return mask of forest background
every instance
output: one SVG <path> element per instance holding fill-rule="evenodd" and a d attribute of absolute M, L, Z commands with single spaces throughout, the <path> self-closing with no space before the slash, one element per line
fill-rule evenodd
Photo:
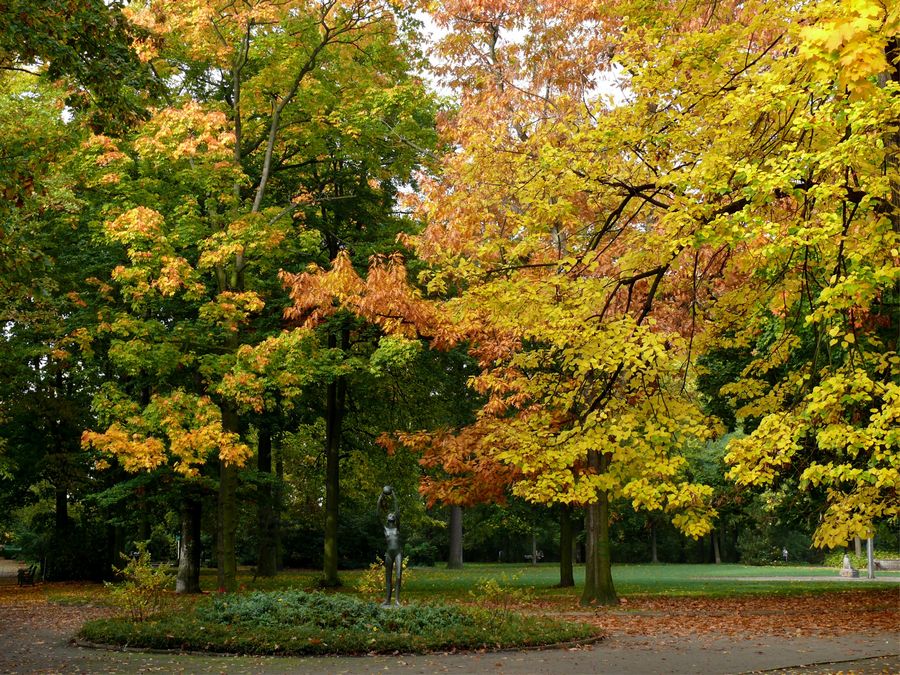
<path fill-rule="evenodd" d="M 820 561 L 825 550 L 874 535 L 885 548 L 897 549 L 900 176 L 898 172 L 900 9 L 874 0 L 812 3 L 614 0 L 517 3 L 457 0 L 411 4 L 360 0 L 31 1 L 3 3 L 0 49 L 0 248 L 0 369 L 0 535 L 7 546 L 41 561 L 47 579 L 106 578 L 120 555 L 146 539 L 158 560 L 178 559 L 178 591 L 198 592 L 200 564 L 216 565 L 221 589 L 234 590 L 238 563 L 268 577 L 285 565 L 322 568 L 324 585 L 340 585 L 339 568 L 368 565 L 381 547 L 373 506 L 383 484 L 396 487 L 411 563 L 560 559 L 562 584 L 571 584 L 573 560 L 585 562 L 584 603 L 614 601 L 610 562 L 773 561 L 785 547 L 793 559 Z M 424 35 L 422 12 L 441 37 Z"/>

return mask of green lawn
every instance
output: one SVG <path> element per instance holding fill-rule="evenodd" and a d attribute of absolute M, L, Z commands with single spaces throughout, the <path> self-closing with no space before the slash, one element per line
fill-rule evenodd
<path fill-rule="evenodd" d="M 864 579 L 850 580 L 839 578 L 837 569 L 828 567 L 778 565 L 762 567 L 730 564 L 710 565 L 645 564 L 641 565 L 613 565 L 613 580 L 619 595 L 681 595 L 714 597 L 747 594 L 775 594 L 874 588 L 884 586 Z M 576 589 L 554 589 L 559 580 L 558 564 L 544 563 L 538 565 L 522 564 L 466 564 L 462 570 L 449 570 L 442 566 L 411 568 L 404 583 L 404 597 L 409 600 L 468 599 L 479 582 L 494 577 L 503 585 L 511 588 L 532 589 L 541 597 L 576 597 L 583 580 L 584 566 L 575 566 Z M 246 589 L 274 589 L 292 586 L 309 587 L 315 584 L 318 574 L 310 571 L 287 571 L 272 579 L 258 579 L 254 583 L 249 572 L 242 572 L 240 582 Z M 341 577 L 346 586 L 352 586 L 361 575 L 362 571 L 342 571 Z M 900 578 L 900 572 L 877 572 L 877 578 Z M 215 589 L 215 576 L 204 576 L 204 588 Z"/>
<path fill-rule="evenodd" d="M 884 584 L 863 579 L 849 580 L 840 578 L 836 568 L 807 566 L 750 566 L 729 564 L 711 565 L 644 564 L 644 565 L 613 565 L 614 583 L 619 596 L 646 595 L 718 597 L 752 594 L 789 594 L 884 588 Z M 535 598 L 560 602 L 577 599 L 583 579 L 583 565 L 575 568 L 576 588 L 555 589 L 559 579 L 558 565 L 554 563 L 531 564 L 469 564 L 460 570 L 449 570 L 442 566 L 411 568 L 404 580 L 403 600 L 432 602 L 444 600 L 472 601 L 478 585 L 488 579 L 496 579 L 502 587 L 534 591 Z M 312 570 L 287 570 L 272 578 L 254 578 L 249 568 L 240 568 L 239 585 L 242 590 L 313 589 L 321 574 Z M 51 601 L 74 604 L 104 602 L 105 589 L 96 585 L 75 584 L 70 586 L 48 585 L 47 592 Z M 354 593 L 354 586 L 364 573 L 361 569 L 340 572 L 344 586 L 336 591 Z M 204 568 L 201 581 L 204 592 L 216 591 L 216 570 Z M 900 572 L 876 572 L 877 578 L 900 578 Z"/>

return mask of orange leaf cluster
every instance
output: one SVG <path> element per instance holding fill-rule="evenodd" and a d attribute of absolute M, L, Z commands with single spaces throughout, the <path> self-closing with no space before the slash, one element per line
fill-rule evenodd
<path fill-rule="evenodd" d="M 308 272 L 297 274 L 282 271 L 281 278 L 289 290 L 293 305 L 285 310 L 284 317 L 293 323 L 311 328 L 343 307 L 376 324 L 388 334 L 410 338 L 426 337 L 434 341 L 436 347 L 446 346 L 453 343 L 456 337 L 449 324 L 430 302 L 426 301 L 408 281 L 404 261 L 401 255 L 375 256 L 371 260 L 368 274 L 364 280 L 357 273 L 347 252 L 342 250 L 334 260 L 329 271 L 313 265 Z"/>
<path fill-rule="evenodd" d="M 437 504 L 468 506 L 478 503 L 504 503 L 507 488 L 520 474 L 516 468 L 496 461 L 484 446 L 487 435 L 476 424 L 455 432 L 446 429 L 435 432 L 401 433 L 395 437 L 398 442 L 422 454 L 419 465 L 432 471 L 421 480 L 420 489 L 430 507 Z"/>

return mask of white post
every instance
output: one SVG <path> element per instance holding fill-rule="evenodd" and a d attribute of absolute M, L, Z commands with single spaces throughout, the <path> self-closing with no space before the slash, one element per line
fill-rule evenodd
<path fill-rule="evenodd" d="M 875 579 L 874 568 L 874 544 L 873 539 L 871 536 L 867 538 L 867 579 Z"/>

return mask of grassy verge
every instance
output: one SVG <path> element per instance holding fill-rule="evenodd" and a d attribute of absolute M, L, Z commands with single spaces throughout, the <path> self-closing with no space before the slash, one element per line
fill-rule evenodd
<path fill-rule="evenodd" d="M 841 579 L 836 568 L 782 565 L 762 567 L 731 564 L 709 565 L 643 564 L 639 565 L 614 565 L 612 571 L 615 587 L 620 597 L 637 596 L 731 597 L 750 595 L 789 595 L 883 589 L 885 585 L 863 579 Z M 552 563 L 535 565 L 468 564 L 461 570 L 448 570 L 443 568 L 415 569 L 410 582 L 403 587 L 407 598 L 422 600 L 438 598 L 466 601 L 481 579 L 503 577 L 510 588 L 530 589 L 536 599 L 564 604 L 577 601 L 583 582 L 584 566 L 575 567 L 575 588 L 556 589 L 559 578 L 558 566 Z M 900 577 L 900 572 L 877 572 L 877 578 Z"/>
<path fill-rule="evenodd" d="M 862 579 L 847 580 L 839 577 L 837 568 L 783 565 L 762 567 L 730 564 L 712 565 L 641 564 L 643 565 L 613 565 L 614 582 L 619 596 L 726 597 L 750 595 L 786 595 L 884 589 L 883 584 Z M 512 590 L 525 589 L 538 601 L 562 604 L 577 602 L 583 581 L 583 565 L 575 568 L 576 588 L 555 588 L 559 580 L 558 566 L 552 562 L 534 566 L 526 564 L 468 564 L 461 570 L 448 570 L 441 566 L 412 569 L 404 581 L 404 598 L 414 602 L 430 603 L 452 601 L 471 603 L 474 590 L 486 579 L 497 579 Z M 321 574 L 310 570 L 286 570 L 271 578 L 254 578 L 248 567 L 239 570 L 238 583 L 242 592 L 295 588 L 314 589 Z M 48 584 L 45 591 L 50 602 L 71 605 L 112 605 L 105 588 L 98 584 L 72 583 L 68 584 Z M 341 572 L 344 585 L 338 592 L 353 594 L 365 570 Z M 216 592 L 216 570 L 204 568 L 200 584 L 205 592 Z M 173 602 L 191 607 L 197 598 L 173 597 Z M 900 577 L 900 572 L 879 572 L 875 575 L 880 579 Z"/>
<path fill-rule="evenodd" d="M 510 611 L 498 612 L 475 608 L 414 604 L 388 610 L 348 595 L 281 591 L 217 596 L 198 603 L 193 610 L 166 614 L 141 623 L 135 623 L 125 619 L 106 619 L 89 622 L 82 627 L 78 637 L 92 642 L 148 648 L 189 650 L 249 654 L 313 655 L 440 651 L 450 649 L 475 649 L 537 646 L 597 637 L 597 628 L 583 624 L 559 621 L 542 616 L 524 616 Z"/>

